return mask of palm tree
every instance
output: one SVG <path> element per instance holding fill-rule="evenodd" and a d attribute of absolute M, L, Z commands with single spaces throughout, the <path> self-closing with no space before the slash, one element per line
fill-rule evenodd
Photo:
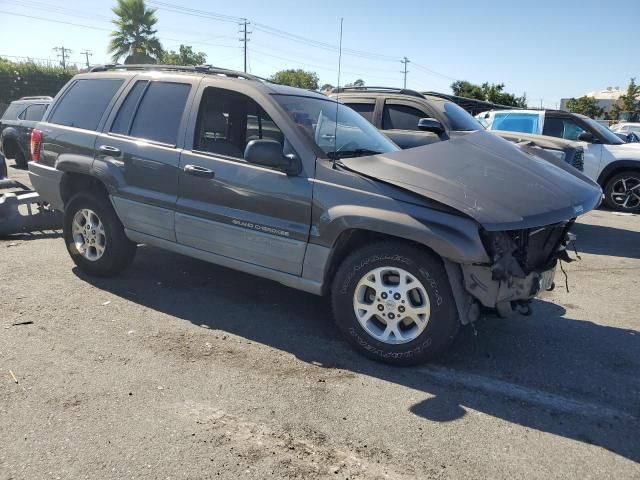
<path fill-rule="evenodd" d="M 157 22 L 156 9 L 147 8 L 143 0 L 117 0 L 119 4 L 111 10 L 117 17 L 113 22 L 118 29 L 112 32 L 109 48 L 114 63 L 126 55 L 124 64 L 155 63 L 162 53 L 162 47 L 159 40 L 155 35 L 157 31 L 154 27 Z"/>

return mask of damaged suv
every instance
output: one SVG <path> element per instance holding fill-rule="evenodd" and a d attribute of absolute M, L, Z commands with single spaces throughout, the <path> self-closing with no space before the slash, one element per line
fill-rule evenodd
<path fill-rule="evenodd" d="M 448 141 L 403 151 L 352 109 L 316 93 L 270 83 L 249 74 L 208 67 L 128 66 L 104 66 L 74 77 L 59 94 L 31 137 L 30 179 L 45 200 L 64 213 L 64 239 L 71 258 L 83 271 L 96 275 L 113 275 L 130 265 L 140 242 L 270 279 L 301 290 L 330 297 L 337 324 L 351 344 L 367 356 L 396 364 L 414 364 L 433 358 L 449 346 L 461 325 L 476 320 L 482 305 L 507 315 L 514 307 L 525 308 L 540 291 L 551 288 L 557 261 L 565 255 L 570 227 L 577 216 L 598 206 L 602 190 L 569 166 L 542 160 L 491 134 L 479 131 Z"/>

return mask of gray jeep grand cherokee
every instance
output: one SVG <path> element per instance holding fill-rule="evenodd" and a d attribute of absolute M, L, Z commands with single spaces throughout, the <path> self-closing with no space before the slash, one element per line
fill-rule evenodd
<path fill-rule="evenodd" d="M 404 365 L 427 361 L 449 346 L 461 325 L 476 320 L 482 305 L 504 314 L 527 305 L 543 289 L 552 288 L 556 262 L 566 254 L 568 231 L 576 216 L 596 207 L 602 194 L 598 186 L 558 160 L 556 165 L 525 153 L 513 144 L 484 131 L 403 152 L 352 109 L 316 93 L 270 83 L 248 74 L 210 67 L 106 66 L 75 76 L 58 95 L 32 136 L 31 180 L 45 201 L 64 212 L 64 241 L 73 260 L 83 270 L 94 275 L 113 275 L 130 265 L 140 242 L 268 278 L 307 292 L 330 295 L 336 322 L 354 347 L 373 358 Z"/>

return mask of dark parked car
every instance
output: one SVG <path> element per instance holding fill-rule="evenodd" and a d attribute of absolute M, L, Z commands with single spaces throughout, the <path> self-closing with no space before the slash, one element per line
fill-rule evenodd
<path fill-rule="evenodd" d="M 447 140 L 479 130 L 484 130 L 483 126 L 465 110 L 444 95 L 427 92 L 421 93 L 413 90 L 382 87 L 346 87 L 332 90 L 332 96 L 358 112 L 402 148 L 405 149 Z M 539 135 L 529 135 L 495 131 L 494 133 L 512 142 L 531 142 L 578 169 L 583 171 L 584 149 L 576 142 Z"/>
<path fill-rule="evenodd" d="M 436 356 L 451 343 L 461 325 L 477 320 L 481 305 L 507 315 L 514 308 L 528 310 L 530 300 L 542 290 L 552 288 L 557 259 L 567 257 L 568 232 L 576 216 L 595 208 L 601 198 L 600 188 L 567 165 L 533 161 L 517 146 L 482 130 L 449 141 L 402 151 L 352 109 L 314 92 L 269 83 L 245 73 L 206 67 L 110 66 L 75 76 L 62 90 L 32 135 L 31 180 L 45 201 L 64 212 L 64 241 L 74 262 L 89 275 L 113 275 L 130 265 L 140 242 L 281 282 L 297 289 L 330 296 L 337 325 L 356 349 L 373 358 L 397 364 L 417 363 Z"/>
<path fill-rule="evenodd" d="M 29 149 L 30 135 L 33 128 L 42 118 L 53 98 L 46 96 L 33 96 L 31 97 L 23 97 L 11 103 L 0 119 L 0 149 L 4 154 L 6 158 L 13 159 L 18 167 L 22 168 L 26 168 L 29 157 Z"/>

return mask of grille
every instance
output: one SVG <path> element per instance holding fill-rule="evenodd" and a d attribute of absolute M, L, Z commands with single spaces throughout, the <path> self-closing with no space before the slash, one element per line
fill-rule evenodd
<path fill-rule="evenodd" d="M 577 149 L 572 159 L 571 160 L 571 164 L 572 166 L 580 171 L 584 171 L 584 152 L 582 148 L 578 148 L 580 149 Z"/>
<path fill-rule="evenodd" d="M 563 222 L 545 227 L 511 231 L 509 233 L 517 248 L 513 255 L 526 273 L 536 270 L 547 268 L 554 260 L 560 244 L 564 237 L 565 233 L 568 229 L 568 224 Z"/>

